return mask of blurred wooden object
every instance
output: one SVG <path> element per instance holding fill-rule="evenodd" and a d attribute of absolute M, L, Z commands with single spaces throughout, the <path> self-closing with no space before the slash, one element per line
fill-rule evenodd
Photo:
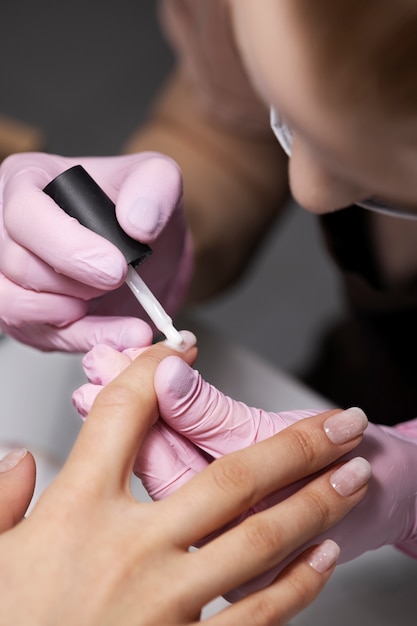
<path fill-rule="evenodd" d="M 0 115 L 0 162 L 13 153 L 39 151 L 45 150 L 46 142 L 46 136 L 42 130 L 29 124 L 15 119 Z"/>

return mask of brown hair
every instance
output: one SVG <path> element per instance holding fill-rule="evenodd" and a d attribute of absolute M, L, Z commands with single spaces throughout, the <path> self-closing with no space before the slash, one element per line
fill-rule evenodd
<path fill-rule="evenodd" d="M 292 0 L 291 5 L 300 21 L 301 27 L 305 29 L 312 49 L 313 59 L 317 59 L 320 71 L 326 72 L 333 94 L 338 100 L 345 99 L 347 104 L 353 100 L 377 106 L 379 110 L 393 114 L 417 114 L 417 0 Z"/>

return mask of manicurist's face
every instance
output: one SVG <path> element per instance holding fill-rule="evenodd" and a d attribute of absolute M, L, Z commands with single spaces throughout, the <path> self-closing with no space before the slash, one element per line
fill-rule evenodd
<path fill-rule="evenodd" d="M 350 103 L 336 107 L 328 94 L 337 82 L 335 76 L 320 74 L 315 66 L 306 36 L 291 5 L 294 0 L 264 0 L 257 2 L 250 0 L 230 0 L 231 15 L 238 49 L 253 85 L 265 103 L 274 107 L 292 128 L 294 133 L 289 168 L 290 183 L 293 195 L 304 208 L 315 213 L 326 213 L 370 197 L 376 197 L 417 214 L 417 119 L 388 117 L 385 113 L 362 103 Z"/>

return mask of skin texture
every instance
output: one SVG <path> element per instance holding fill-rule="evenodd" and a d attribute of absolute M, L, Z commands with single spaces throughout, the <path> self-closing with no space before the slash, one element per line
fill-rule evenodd
<path fill-rule="evenodd" d="M 333 444 L 324 432 L 325 415 L 311 418 L 260 444 L 214 462 L 164 501 L 141 504 L 130 493 L 130 475 L 137 455 L 158 415 L 153 379 L 156 366 L 173 350 L 160 344 L 145 351 L 99 394 L 61 473 L 41 497 L 28 518 L 0 535 L 0 547 L 2 555 L 0 622 L 26 625 L 129 625 L 194 624 L 198 622 L 201 609 L 207 602 L 284 559 L 299 545 L 336 522 L 362 498 L 366 491 L 366 480 L 356 484 L 349 495 L 342 495 L 330 485 L 334 468 L 322 470 L 356 446 L 361 436 L 340 444 Z M 332 572 L 338 549 L 328 542 L 323 548 L 303 554 L 267 589 L 239 602 L 206 622 L 212 626 L 227 626 L 235 624 L 283 625 L 316 596 Z M 290 499 L 225 532 L 197 552 L 189 552 L 188 547 L 207 535 L 225 526 L 267 494 L 316 471 L 318 476 Z M 197 354 L 194 346 L 181 355 L 191 363 Z M 17 558 L 23 544 L 25 548 L 25 559 Z M 31 459 L 27 455 L 21 462 L 21 468 Z M 299 524 L 289 523 L 296 516 Z"/>

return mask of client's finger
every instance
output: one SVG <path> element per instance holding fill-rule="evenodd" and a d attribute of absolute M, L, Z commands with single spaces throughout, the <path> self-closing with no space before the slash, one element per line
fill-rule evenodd
<path fill-rule="evenodd" d="M 251 594 L 247 597 L 206 621 L 207 626 L 228 626 L 232 624 L 256 624 L 260 626 L 284 626 L 304 608 L 308 606 L 319 594 L 334 570 L 340 550 L 337 544 L 330 540 L 326 540 L 321 544 L 306 551 L 294 561 L 282 572 L 277 580 L 265 589 Z"/>
<path fill-rule="evenodd" d="M 12 450 L 4 457 L 0 461 L 0 533 L 12 527 L 22 519 L 29 505 L 32 498 L 35 485 L 35 479 L 36 471 L 34 458 L 26 449 L 20 448 L 21 449 Z"/>
<path fill-rule="evenodd" d="M 107 490 L 118 489 L 128 483 L 136 454 L 151 426 L 158 419 L 158 410 L 153 381 L 155 369 L 162 359 L 171 354 L 179 354 L 164 341 L 144 351 L 137 359 L 99 393 L 70 455 L 70 463 L 66 464 L 65 473 L 75 470 L 91 473 L 93 467 L 100 485 Z M 196 357 L 195 337 L 190 333 L 184 332 L 181 356 L 189 362 L 193 362 Z M 93 455 L 95 463 L 90 463 Z"/>
<path fill-rule="evenodd" d="M 235 589 L 249 580 L 274 568 L 301 547 L 334 525 L 362 499 L 366 492 L 366 486 L 371 474 L 369 464 L 363 459 L 356 458 L 339 467 L 339 472 L 343 470 L 346 475 L 346 482 L 350 481 L 349 492 L 343 495 L 332 486 L 333 468 L 311 481 L 301 489 L 282 502 L 260 513 L 251 516 L 230 530 L 224 533 L 200 549 L 196 557 L 199 561 L 198 572 L 205 572 L 205 589 L 214 597 L 224 590 L 225 584 L 229 590 Z M 236 567 L 235 555 L 245 553 L 245 560 Z M 215 569 L 221 555 L 223 564 L 221 575 Z"/>
<path fill-rule="evenodd" d="M 256 504 L 272 492 L 287 486 L 324 468 L 355 447 L 360 442 L 360 437 L 339 445 L 332 443 L 325 433 L 324 423 L 332 412 L 326 412 L 300 421 L 272 437 L 239 452 L 230 454 L 213 462 L 204 473 L 199 475 L 171 496 L 170 500 L 177 499 L 178 505 L 175 509 L 175 513 L 178 517 L 176 526 L 183 530 L 182 537 L 184 542 L 194 543 Z M 201 510 L 208 511 L 204 517 L 199 514 Z"/>

